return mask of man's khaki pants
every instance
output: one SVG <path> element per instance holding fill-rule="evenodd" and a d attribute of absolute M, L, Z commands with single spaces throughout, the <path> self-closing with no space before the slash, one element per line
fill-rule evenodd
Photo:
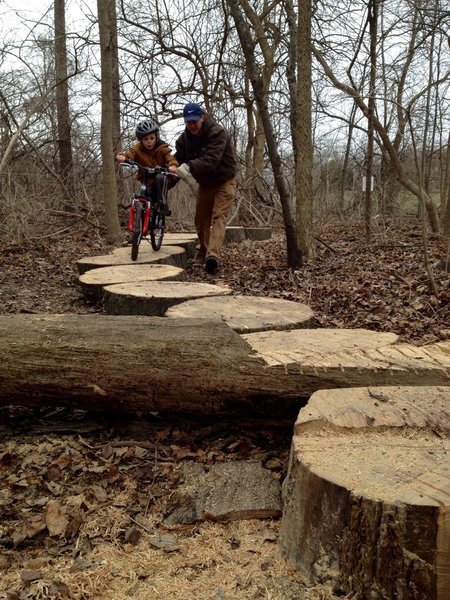
<path fill-rule="evenodd" d="M 206 257 L 211 256 L 219 257 L 221 248 L 224 240 L 227 217 L 235 196 L 236 184 L 236 178 L 232 179 L 213 187 L 204 187 L 200 185 L 198 189 L 196 206 L 195 223 L 199 243 L 198 248 L 198 252 Z"/>

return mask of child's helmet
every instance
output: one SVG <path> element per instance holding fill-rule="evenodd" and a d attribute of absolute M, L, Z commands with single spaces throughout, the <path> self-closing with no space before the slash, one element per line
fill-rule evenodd
<path fill-rule="evenodd" d="M 159 133 L 159 125 L 153 120 L 149 119 L 141 122 L 137 124 L 136 131 L 136 139 L 140 140 L 147 135 L 151 133 Z"/>

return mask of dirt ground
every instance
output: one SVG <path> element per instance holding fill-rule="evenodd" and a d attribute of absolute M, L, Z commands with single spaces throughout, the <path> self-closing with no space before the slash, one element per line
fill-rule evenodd
<path fill-rule="evenodd" d="M 162 598 L 206 600 L 329 600 L 343 595 L 325 585 L 308 586 L 281 555 L 277 544 L 279 520 L 252 520 L 221 523 L 206 521 L 172 530 L 164 527 L 164 519 L 177 497 L 181 465 L 190 460 L 204 465 L 237 460 L 259 460 L 281 484 L 285 475 L 292 431 L 292 422 L 222 420 L 175 415 L 103 415 L 81 411 L 16 408 L 0 410 L 0 549 L 0 599 L 67 599 L 150 600 Z M 378 232 L 370 246 L 365 243 L 360 225 L 335 225 L 318 229 L 317 257 L 296 272 L 287 269 L 284 237 L 277 233 L 271 241 L 228 244 L 224 249 L 221 272 L 212 277 L 195 268 L 188 267 L 189 280 L 219 282 L 232 286 L 236 293 L 286 298 L 310 305 L 318 327 L 358 327 L 398 333 L 402 341 L 423 344 L 450 337 L 449 274 L 436 267 L 437 262 L 446 258 L 446 247 L 438 237 L 431 237 L 426 247 L 433 283 L 423 263 L 424 251 L 417 224 L 391 226 Z M 103 308 L 85 303 L 78 285 L 76 261 L 83 256 L 103 254 L 109 249 L 89 231 L 77 230 L 62 238 L 37 237 L 22 245 L 0 247 L 0 313 L 103 313 Z"/>

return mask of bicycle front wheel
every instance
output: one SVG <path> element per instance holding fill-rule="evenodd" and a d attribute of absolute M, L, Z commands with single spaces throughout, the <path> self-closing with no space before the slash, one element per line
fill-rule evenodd
<path fill-rule="evenodd" d="M 150 231 L 151 244 L 154 251 L 158 251 L 161 247 L 163 239 L 165 226 L 165 216 L 160 214 L 157 210 L 152 216 Z"/>
<path fill-rule="evenodd" d="M 131 249 L 131 260 L 136 261 L 138 257 L 139 247 L 142 237 L 143 224 L 144 208 L 141 202 L 137 202 L 135 209 L 136 210 L 135 219 L 133 227 L 131 240 L 132 244 Z"/>

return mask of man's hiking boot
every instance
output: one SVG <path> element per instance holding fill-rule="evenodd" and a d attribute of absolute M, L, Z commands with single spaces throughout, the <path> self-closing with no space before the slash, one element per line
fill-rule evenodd
<path fill-rule="evenodd" d="M 213 256 L 209 256 L 206 260 L 204 269 L 206 273 L 211 274 L 212 274 L 217 271 L 219 267 L 219 263 L 217 257 Z"/>

